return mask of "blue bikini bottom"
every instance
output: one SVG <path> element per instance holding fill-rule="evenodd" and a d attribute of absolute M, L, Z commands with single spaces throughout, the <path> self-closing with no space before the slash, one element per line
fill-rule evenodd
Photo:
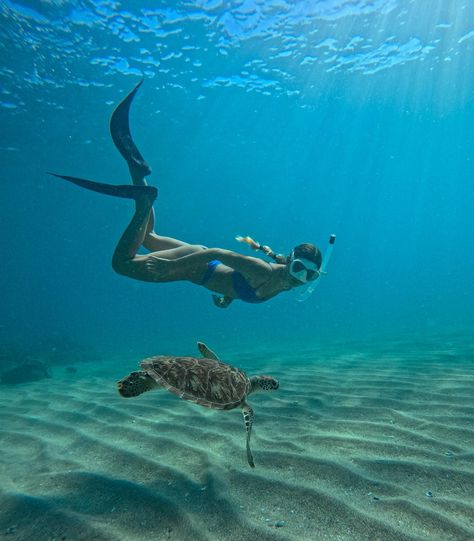
<path fill-rule="evenodd" d="M 265 301 L 257 297 L 255 288 L 251 287 L 244 276 L 239 272 L 234 270 L 231 275 L 232 283 L 234 289 L 239 299 L 249 303 L 260 303 Z M 223 263 L 218 260 L 211 260 L 207 265 L 207 270 L 201 282 L 201 286 L 207 284 L 211 278 L 217 266 Z"/>

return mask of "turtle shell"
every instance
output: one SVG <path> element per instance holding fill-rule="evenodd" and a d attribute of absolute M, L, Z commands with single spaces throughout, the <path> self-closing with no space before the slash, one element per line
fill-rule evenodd
<path fill-rule="evenodd" d="M 139 366 L 158 383 L 181 398 L 192 401 L 206 407 L 225 410 L 234 408 L 240 405 L 247 395 L 250 388 L 250 381 L 244 372 L 234 367 L 217 360 L 205 358 L 166 356 L 157 356 L 144 359 Z"/>

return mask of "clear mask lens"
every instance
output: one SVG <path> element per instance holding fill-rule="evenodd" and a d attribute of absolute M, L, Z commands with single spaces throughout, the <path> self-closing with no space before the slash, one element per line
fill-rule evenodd
<path fill-rule="evenodd" d="M 289 273 L 296 279 L 302 283 L 306 283 L 310 281 L 314 281 L 319 275 L 319 271 L 315 263 L 306 259 L 302 258 L 300 259 L 294 259 L 290 262 Z"/>

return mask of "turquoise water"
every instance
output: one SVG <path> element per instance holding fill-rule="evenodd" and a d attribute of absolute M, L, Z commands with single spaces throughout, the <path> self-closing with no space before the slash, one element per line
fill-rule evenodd
<path fill-rule="evenodd" d="M 469 0 L 195 0 L 160 1 L 69 0 L 0 0 L 0 219 L 2 238 L 0 297 L 0 373 L 25 362 L 43 362 L 52 378 L 0 388 L 0 534 L 22 541 L 178 539 L 209 540 L 472 540 L 473 433 L 474 215 L 474 7 Z M 338 235 L 333 258 L 314 295 L 302 304 L 290 291 L 259 305 L 235 301 L 226 311 L 214 307 L 209 291 L 188 283 L 144 284 L 113 273 L 110 257 L 133 212 L 133 203 L 82 190 L 45 174 L 49 171 L 116 184 L 130 183 L 127 166 L 113 145 L 107 124 L 114 107 L 142 77 L 144 81 L 131 109 L 133 139 L 154 171 L 148 180 L 160 190 L 155 206 L 157 233 L 195 243 L 255 255 L 233 237 L 246 234 L 284 254 L 302 242 L 314 242 L 324 251 L 330 233 Z M 253 373 L 271 373 L 280 379 L 280 392 L 251 398 L 257 412 L 253 443 L 257 469 L 247 468 L 241 412 L 218 413 L 158 392 L 129 401 L 120 398 L 114 385 L 146 355 L 195 353 L 195 340 L 203 340 L 226 360 Z"/>
<path fill-rule="evenodd" d="M 30 345 L 49 339 L 107 350 L 147 352 L 159 350 L 162 343 L 188 342 L 202 336 L 217 346 L 238 342 L 374 337 L 470 330 L 474 319 L 472 268 L 474 261 L 473 173 L 474 77 L 474 12 L 468 1 L 434 1 L 427 7 L 418 2 L 390 0 L 260 2 L 256 1 L 132 2 L 4 2 L 0 3 L 2 58 L 0 103 L 2 183 L 1 216 L 4 223 L 0 330 L 3 339 Z M 236 234 L 248 234 L 284 253 L 300 242 L 313 242 L 324 248 L 330 232 L 339 235 L 327 278 L 308 302 L 299 305 L 290 292 L 259 306 L 235 302 L 226 312 L 215 309 L 207 291 L 188 284 L 140 284 L 114 274 L 109 263 L 113 249 L 133 210 L 132 203 L 99 196 L 59 183 L 45 174 L 48 170 L 114 183 L 129 183 L 127 167 L 109 139 L 108 120 L 114 106 L 142 76 L 146 79 L 132 107 L 131 128 L 139 147 L 154 171 L 149 181 L 160 188 L 156 206 L 158 232 L 191 242 L 250 252 L 233 240 Z"/>

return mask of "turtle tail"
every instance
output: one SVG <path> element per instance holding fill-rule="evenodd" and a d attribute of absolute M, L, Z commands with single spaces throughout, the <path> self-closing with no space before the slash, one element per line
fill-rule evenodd
<path fill-rule="evenodd" d="M 152 390 L 158 386 L 154 379 L 145 372 L 141 371 L 137 371 L 130 374 L 121 380 L 117 382 L 118 392 L 125 398 L 135 397 L 145 392 Z"/>

